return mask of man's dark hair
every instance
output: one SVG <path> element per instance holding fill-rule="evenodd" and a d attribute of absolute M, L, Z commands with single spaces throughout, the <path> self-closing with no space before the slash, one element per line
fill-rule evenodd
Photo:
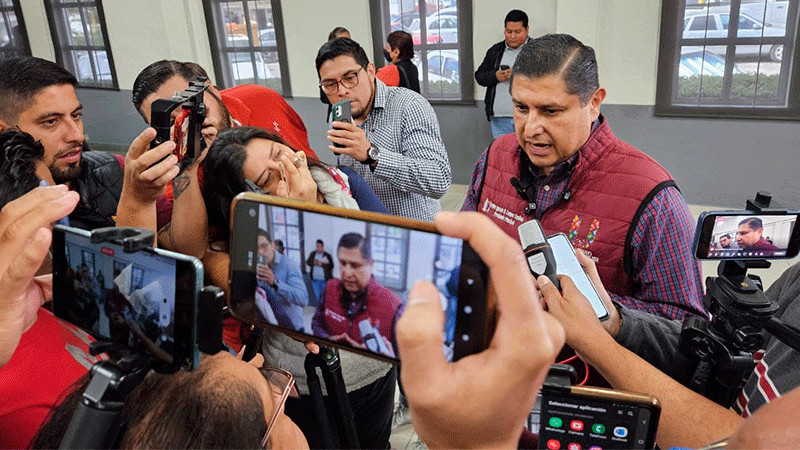
<path fill-rule="evenodd" d="M 761 219 L 757 217 L 749 217 L 739 222 L 738 226 L 745 224 L 750 228 L 754 230 L 763 229 L 763 223 Z"/>
<path fill-rule="evenodd" d="M 343 55 L 351 56 L 360 66 L 366 68 L 369 63 L 369 60 L 365 51 L 360 44 L 353 40 L 348 38 L 338 38 L 324 43 L 319 50 L 315 60 L 316 67 L 319 77 L 319 71 L 322 64 L 327 61 Z"/>
<path fill-rule="evenodd" d="M 558 75 L 563 79 L 568 93 L 579 96 L 582 106 L 586 106 L 591 98 L 592 94 L 599 88 L 598 67 L 594 50 L 569 34 L 549 34 L 532 40 L 523 46 L 514 64 L 511 83 L 513 84 L 513 78 L 519 75 L 531 78 L 537 78 L 549 75 Z"/>
<path fill-rule="evenodd" d="M 11 58 L 0 62 L 0 118 L 9 125 L 15 125 L 20 114 L 30 106 L 34 98 L 39 92 L 48 87 L 69 84 L 73 86 L 77 86 L 77 79 L 68 71 L 57 64 L 37 57 L 24 56 Z"/>
<path fill-rule="evenodd" d="M 346 28 L 341 26 L 337 26 L 329 33 L 328 37 L 328 41 L 330 41 L 339 38 L 341 34 L 345 33 L 350 34 L 349 30 Z"/>
<path fill-rule="evenodd" d="M 320 239 L 317 239 L 316 242 L 318 244 L 320 244 L 324 246 L 324 242 Z"/>
<path fill-rule="evenodd" d="M 44 156 L 44 149 L 40 142 L 34 140 L 32 136 L 16 129 L 10 129 L 0 133 L 0 209 L 10 202 L 38 187 L 40 180 L 36 173 L 36 165 L 38 161 L 42 161 Z"/>
<path fill-rule="evenodd" d="M 257 237 L 264 237 L 268 242 L 272 243 L 273 241 L 270 235 L 266 230 L 259 228 L 257 233 Z"/>
<path fill-rule="evenodd" d="M 128 398 L 123 408 L 123 416 L 128 424 L 120 443 L 120 448 L 259 448 L 267 427 L 263 404 L 256 389 L 242 380 L 229 378 L 212 370 L 215 364 L 201 364 L 200 368 L 191 372 L 181 371 L 167 375 L 151 372 L 135 389 Z M 58 448 L 76 408 L 89 381 L 89 376 L 84 376 L 45 421 L 31 444 L 31 448 Z"/>
<path fill-rule="evenodd" d="M 522 22 L 523 27 L 526 28 L 528 27 L 528 21 L 529 23 L 528 15 L 523 11 L 516 9 L 509 12 L 506 16 L 504 22 L 504 26 L 508 22 Z"/>
<path fill-rule="evenodd" d="M 398 58 L 401 60 L 411 60 L 414 56 L 414 46 L 411 34 L 404 31 L 398 30 L 399 31 L 394 31 L 388 35 L 387 42 L 392 50 L 399 49 L 400 51 Z"/>
<path fill-rule="evenodd" d="M 731 239 L 731 238 L 730 234 L 726 233 L 722 235 L 721 234 L 720 239 L 725 238 Z"/>
<path fill-rule="evenodd" d="M 370 240 L 359 233 L 354 232 L 350 232 L 345 234 L 341 237 L 337 247 L 337 251 L 340 248 L 352 249 L 356 248 L 360 248 L 360 252 L 363 259 L 367 261 L 372 261 Z"/>
<path fill-rule="evenodd" d="M 140 108 L 146 98 L 157 91 L 165 82 L 174 76 L 178 75 L 188 82 L 196 80 L 198 78 L 209 78 L 207 72 L 198 64 L 191 62 L 184 62 L 173 60 L 160 60 L 149 65 L 140 72 L 135 79 L 132 91 L 132 101 L 137 111 L 145 118 Z"/>

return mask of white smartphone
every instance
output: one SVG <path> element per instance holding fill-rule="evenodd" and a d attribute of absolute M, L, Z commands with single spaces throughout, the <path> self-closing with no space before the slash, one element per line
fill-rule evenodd
<path fill-rule="evenodd" d="M 573 247 L 564 233 L 558 233 L 547 238 L 555 257 L 557 275 L 564 275 L 569 277 L 573 281 L 577 288 L 588 300 L 592 306 L 598 318 L 602 321 L 607 320 L 609 316 L 608 310 L 600 297 L 590 279 L 578 260 Z"/>

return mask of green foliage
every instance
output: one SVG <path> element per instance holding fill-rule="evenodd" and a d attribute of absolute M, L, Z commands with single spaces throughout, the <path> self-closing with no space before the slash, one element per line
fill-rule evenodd
<path fill-rule="evenodd" d="M 772 100 L 776 99 L 781 75 L 747 74 L 734 74 L 731 83 L 730 99 L 751 99 Z M 703 98 L 722 98 L 724 77 L 718 76 L 700 76 L 696 75 L 689 77 L 680 77 L 678 83 L 678 98 L 697 98 L 702 85 Z"/>

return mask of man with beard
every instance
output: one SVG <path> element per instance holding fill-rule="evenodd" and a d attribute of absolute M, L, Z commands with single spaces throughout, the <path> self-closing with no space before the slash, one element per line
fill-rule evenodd
<path fill-rule="evenodd" d="M 156 217 L 162 221 L 169 216 L 170 203 L 160 197 L 164 187 L 178 172 L 177 161 L 171 154 L 173 144 L 163 144 L 152 151 L 146 152 L 156 131 L 148 128 L 133 142 L 126 157 L 88 150 L 86 146 L 82 120 L 83 108 L 74 89 L 78 82 L 73 75 L 53 62 L 33 57 L 18 57 L 0 62 L 0 130 L 15 127 L 32 135 L 44 147 L 44 163 L 49 169 L 54 183 L 65 184 L 80 194 L 80 202 L 69 217 L 71 226 L 89 229 L 111 226 L 140 226 L 156 229 L 158 225 Z"/>
<path fill-rule="evenodd" d="M 278 133 L 293 149 L 304 151 L 310 158 L 317 159 L 316 155 L 310 147 L 305 126 L 301 118 L 276 91 L 262 86 L 244 85 L 222 90 L 209 83 L 203 99 L 206 109 L 206 118 L 202 125 L 202 133 L 206 148 L 210 147 L 219 132 L 233 126 L 256 126 Z M 199 167 L 204 155 L 174 179 L 171 186 L 167 188 L 166 197 L 174 202 L 173 216 L 177 219 L 159 230 L 159 241 L 168 248 L 202 257 L 207 245 L 208 233 L 205 218 L 205 206 L 200 190 L 203 170 Z M 134 81 L 132 96 L 133 105 L 149 125 L 152 103 L 158 99 L 171 98 L 175 93 L 188 89 L 190 81 L 201 79 L 208 81 L 208 73 L 196 63 L 171 60 L 163 60 L 152 63 L 142 70 Z M 193 220 L 182 220 L 182 216 Z"/>

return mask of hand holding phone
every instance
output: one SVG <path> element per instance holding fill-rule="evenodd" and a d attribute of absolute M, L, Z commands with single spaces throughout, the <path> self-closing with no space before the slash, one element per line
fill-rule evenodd
<path fill-rule="evenodd" d="M 331 128 L 334 128 L 332 123 L 337 122 L 352 123 L 351 101 L 349 99 L 345 99 L 335 103 L 331 108 Z M 345 146 L 334 142 L 333 146 L 339 148 L 344 148 Z M 334 153 L 338 155 L 335 151 Z"/>
<path fill-rule="evenodd" d="M 600 296 L 601 294 L 595 284 L 590 278 L 585 269 L 578 259 L 575 249 L 573 248 L 566 235 L 559 233 L 551 236 L 547 239 L 555 256 L 556 264 L 556 273 L 559 275 L 565 275 L 569 277 L 582 295 L 588 300 L 598 318 L 603 321 L 609 318 L 609 310 L 606 306 L 606 304 Z M 607 294 L 601 286 L 602 294 L 607 297 Z M 591 268 L 596 270 L 591 262 L 587 262 Z M 596 277 L 596 283 L 599 283 L 599 277 Z M 583 257 L 589 259 L 584 254 Z"/>

